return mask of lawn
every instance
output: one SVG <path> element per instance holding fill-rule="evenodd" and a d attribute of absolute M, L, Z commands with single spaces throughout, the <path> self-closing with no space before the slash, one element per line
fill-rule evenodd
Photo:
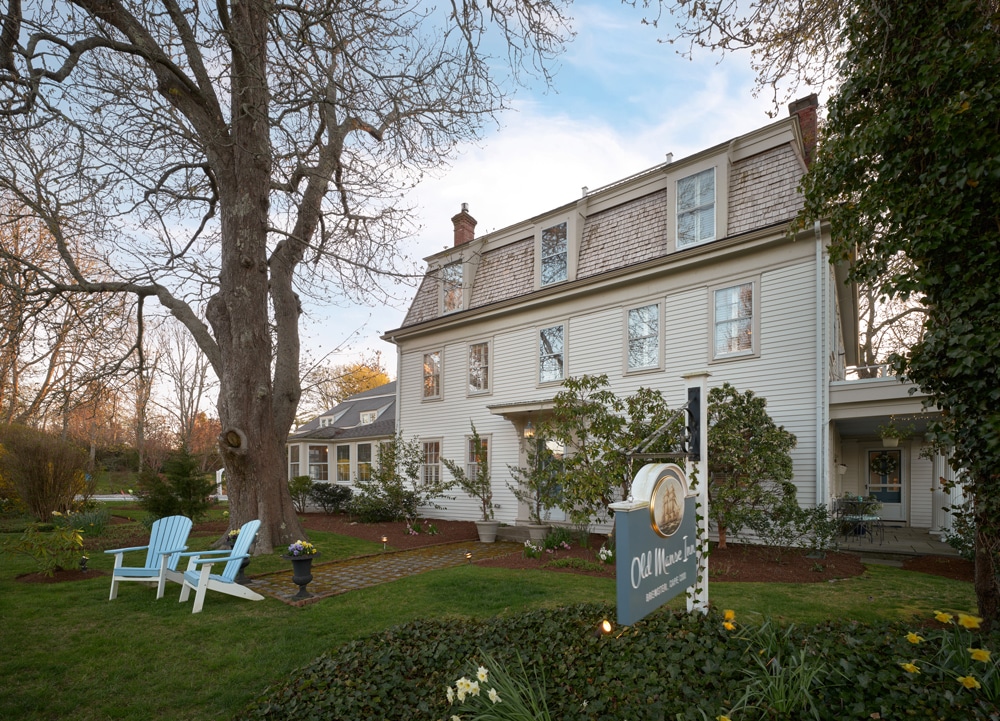
<path fill-rule="evenodd" d="M 35 569 L 30 559 L 3 552 L 0 561 L 0 674 L 5 680 L 0 697 L 0 718 L 30 721 L 63 718 L 78 720 L 158 718 L 200 720 L 230 718 L 256 697 L 320 655 L 394 626 L 417 620 L 442 620 L 458 632 L 494 616 L 514 616 L 533 609 L 568 607 L 581 602 L 614 604 L 615 587 L 611 580 L 568 573 L 502 570 L 469 566 L 432 572 L 330 598 L 299 609 L 272 599 L 254 603 L 211 593 L 202 614 L 191 615 L 190 604 L 177 604 L 177 586 L 170 586 L 163 601 L 140 584 L 124 584 L 116 601 L 107 601 L 110 579 L 106 576 L 71 583 L 24 584 L 14 578 Z M 751 622 L 762 612 L 784 623 L 813 624 L 829 619 L 884 620 L 927 619 L 934 610 L 972 611 L 976 604 L 971 584 L 872 565 L 864 576 L 839 582 L 803 585 L 714 583 L 710 588 L 714 607 L 735 609 L 742 621 Z M 319 533 L 314 540 L 327 559 L 368 550 L 363 541 Z M 279 558 L 255 559 L 250 573 L 286 567 Z M 111 556 L 92 552 L 91 567 L 110 570 Z"/>

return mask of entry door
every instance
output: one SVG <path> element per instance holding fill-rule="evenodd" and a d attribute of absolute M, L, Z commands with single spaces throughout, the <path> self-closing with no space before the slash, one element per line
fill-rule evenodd
<path fill-rule="evenodd" d="M 902 465 L 902 451 L 892 449 L 881 449 L 879 450 L 869 450 L 867 454 L 868 464 L 868 493 L 882 503 L 882 508 L 878 513 L 884 521 L 906 521 L 905 505 L 907 492 Z"/>

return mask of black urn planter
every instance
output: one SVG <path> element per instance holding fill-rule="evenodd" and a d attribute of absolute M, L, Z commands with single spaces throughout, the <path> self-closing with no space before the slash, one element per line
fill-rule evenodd
<path fill-rule="evenodd" d="M 313 579 L 311 569 L 312 561 L 320 554 L 315 554 L 304 556 L 297 556 L 283 555 L 282 557 L 292 562 L 292 582 L 299 586 L 299 592 L 291 597 L 294 599 L 302 599 L 311 598 L 312 594 L 307 591 L 306 587 Z"/>

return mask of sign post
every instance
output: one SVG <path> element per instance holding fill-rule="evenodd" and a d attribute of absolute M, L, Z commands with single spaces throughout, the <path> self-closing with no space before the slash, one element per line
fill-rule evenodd
<path fill-rule="evenodd" d="M 702 371 L 684 375 L 688 396 L 689 434 L 690 441 L 688 466 L 692 492 L 696 497 L 696 510 L 698 518 L 698 565 L 693 592 L 687 595 L 687 610 L 691 612 L 697 610 L 704 614 L 708 613 L 709 607 L 708 584 L 708 557 L 709 553 L 708 528 L 708 397 L 708 372 Z"/>

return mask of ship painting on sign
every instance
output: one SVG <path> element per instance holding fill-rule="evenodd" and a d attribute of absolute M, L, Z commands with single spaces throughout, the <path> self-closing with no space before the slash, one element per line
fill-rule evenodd
<path fill-rule="evenodd" d="M 684 514 L 680 499 L 685 495 L 685 490 L 677 478 L 670 475 L 664 475 L 657 484 L 654 490 L 651 501 L 651 508 L 654 528 L 658 534 L 664 537 L 670 537 L 677 531 L 682 522 Z"/>

